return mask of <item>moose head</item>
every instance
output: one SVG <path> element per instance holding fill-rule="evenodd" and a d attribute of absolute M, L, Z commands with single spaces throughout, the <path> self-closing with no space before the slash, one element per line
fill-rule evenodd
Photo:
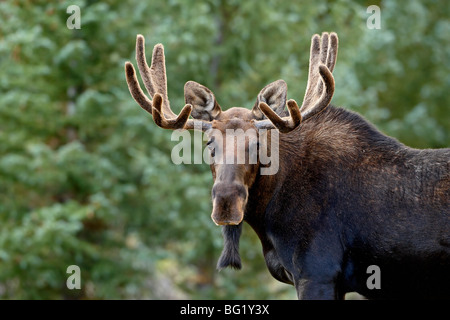
<path fill-rule="evenodd" d="M 332 74 L 337 57 L 338 39 L 335 33 L 323 33 L 321 37 L 317 34 L 312 37 L 311 44 L 308 82 L 303 102 L 300 109 L 295 100 L 287 100 L 287 84 L 281 79 L 267 85 L 260 92 L 252 109 L 237 107 L 223 110 L 210 89 L 194 81 L 188 81 L 184 87 L 185 105 L 177 116 L 171 109 L 168 97 L 164 50 L 163 44 L 154 45 L 151 66 L 147 64 L 145 56 L 145 41 L 142 35 L 137 35 L 136 46 L 136 58 L 139 72 L 148 93 L 152 99 L 148 98 L 142 90 L 136 77 L 135 69 L 130 61 L 125 63 L 126 78 L 131 95 L 142 108 L 151 114 L 155 123 L 161 128 L 175 130 L 201 130 L 208 136 L 207 146 L 211 151 L 211 170 L 214 182 L 212 190 L 212 219 L 218 225 L 239 225 L 244 218 L 250 189 L 264 164 L 258 156 L 251 158 L 262 148 L 268 148 L 267 153 L 275 153 L 277 144 L 278 131 L 275 135 L 272 129 L 276 129 L 282 134 L 287 134 L 299 127 L 302 122 L 320 112 L 328 106 L 334 93 L 334 80 Z"/>

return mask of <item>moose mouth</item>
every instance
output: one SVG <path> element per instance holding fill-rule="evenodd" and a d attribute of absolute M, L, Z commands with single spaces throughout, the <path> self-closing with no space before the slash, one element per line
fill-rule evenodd
<path fill-rule="evenodd" d="M 219 220 L 212 215 L 212 219 L 215 224 L 219 226 L 232 225 L 238 225 L 242 222 L 243 218 L 243 214 L 242 217 L 240 220 Z"/>
<path fill-rule="evenodd" d="M 229 210 L 224 209 L 220 208 L 222 206 L 219 206 L 213 205 L 213 210 L 211 216 L 211 217 L 213 221 L 216 225 L 238 225 L 242 222 L 244 215 L 243 210 L 239 210 L 236 208 Z M 238 206 L 238 204 L 235 205 Z"/>

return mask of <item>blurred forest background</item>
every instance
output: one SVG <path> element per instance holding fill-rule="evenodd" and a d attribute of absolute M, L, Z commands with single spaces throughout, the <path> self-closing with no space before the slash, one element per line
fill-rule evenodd
<path fill-rule="evenodd" d="M 242 271 L 214 270 L 223 244 L 221 230 L 210 219 L 212 178 L 208 165 L 176 165 L 171 162 L 171 150 L 178 142 L 171 141 L 171 132 L 158 128 L 147 113 L 136 104 L 129 93 L 124 76 L 124 61 L 134 62 L 136 33 L 146 36 L 147 55 L 159 41 L 165 45 L 169 95 L 174 110 L 178 112 L 184 104 L 183 85 L 188 80 L 198 81 L 212 89 L 223 108 L 234 106 L 252 107 L 259 91 L 269 82 L 283 78 L 289 85 L 288 98 L 303 99 L 307 78 L 310 38 L 315 33 L 334 31 L 339 34 L 340 46 L 335 72 L 336 92 L 332 103 L 359 112 L 384 132 L 413 147 L 424 148 L 448 147 L 450 143 L 450 11 L 448 0 L 339 1 L 315 0 L 300 1 L 262 0 L 177 0 L 41 1 L 9 0 L 0 3 L 0 299 L 169 299 L 182 298 L 205 299 L 295 299 L 295 289 L 274 280 L 266 269 L 259 240 L 246 224 L 241 239 Z M 81 270 L 81 290 L 66 289 L 68 265 L 78 265 Z M 74 4 L 81 8 L 81 29 L 69 30 L 66 26 L 68 6 Z M 381 29 L 369 29 L 365 23 L 371 14 L 365 11 L 370 4 L 381 7 Z"/>

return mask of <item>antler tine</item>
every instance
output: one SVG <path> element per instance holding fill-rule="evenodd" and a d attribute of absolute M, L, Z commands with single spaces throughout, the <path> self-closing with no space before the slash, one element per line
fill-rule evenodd
<path fill-rule="evenodd" d="M 307 88 L 301 108 L 299 110 L 295 100 L 289 100 L 287 104 L 290 116 L 281 118 L 265 103 L 260 103 L 259 108 L 269 120 L 254 121 L 256 127 L 260 129 L 271 129 L 276 128 L 281 132 L 286 133 L 295 129 L 302 121 L 307 119 L 320 112 L 328 106 L 334 93 L 334 79 L 332 74 L 335 64 L 337 56 L 338 42 L 337 34 L 333 32 L 330 34 L 324 32 L 321 37 L 316 34 L 311 38 L 310 59 Z"/>
<path fill-rule="evenodd" d="M 337 58 L 338 48 L 338 37 L 336 33 L 332 32 L 330 35 L 330 48 L 328 51 L 327 61 L 326 65 L 331 72 L 333 72 Z"/>
<path fill-rule="evenodd" d="M 320 112 L 329 104 L 334 93 L 334 80 L 331 73 L 334 68 L 337 56 L 338 44 L 338 39 L 337 34 L 333 32 L 330 34 L 324 32 L 321 37 L 315 33 L 311 40 L 310 59 L 308 81 L 307 87 L 302 105 L 300 109 L 303 118 L 306 119 Z M 325 93 L 322 91 L 325 85 Z"/>
<path fill-rule="evenodd" d="M 148 99 L 142 90 L 137 79 L 136 75 L 135 70 L 131 62 L 125 62 L 125 69 L 126 79 L 130 93 L 137 103 L 145 110 L 150 113 L 152 113 L 152 101 Z"/>
<path fill-rule="evenodd" d="M 153 106 L 152 113 L 153 118 L 155 123 L 160 127 L 167 129 L 179 129 L 184 128 L 185 124 L 189 121 L 188 119 L 191 113 L 192 109 L 192 105 L 188 104 L 185 105 L 178 116 L 178 117 L 171 119 L 167 119 L 162 111 L 163 99 L 160 94 L 156 93 L 153 98 L 152 105 Z"/>
<path fill-rule="evenodd" d="M 163 101 L 163 97 L 158 93 L 155 94 L 152 101 L 149 100 L 142 90 L 137 79 L 134 67 L 131 62 L 126 62 L 125 65 L 126 80 L 131 94 L 135 100 L 141 107 L 152 115 L 155 123 L 160 127 L 166 129 L 196 129 L 205 131 L 210 127 L 210 123 L 206 124 L 202 123 L 205 121 L 197 121 L 190 119 L 188 119 L 192 110 L 192 105 L 186 104 L 181 111 L 179 115 L 169 119 L 165 117 L 164 112 L 162 112 Z"/>
<path fill-rule="evenodd" d="M 167 85 L 165 62 L 164 49 L 163 44 L 156 44 L 153 49 L 151 66 L 149 69 L 145 55 L 145 38 L 141 35 L 137 35 L 136 44 L 136 59 L 138 64 L 138 68 L 147 90 L 152 98 L 157 92 L 161 95 L 163 99 L 162 109 L 165 116 L 170 119 L 177 117 L 170 107 L 170 103 L 168 98 Z"/>
<path fill-rule="evenodd" d="M 267 116 L 268 120 L 253 120 L 255 126 L 259 129 L 272 129 L 276 127 L 280 132 L 285 133 L 292 131 L 294 129 L 301 123 L 302 119 L 299 108 L 295 100 L 290 99 L 287 103 L 288 110 L 289 112 L 289 116 L 281 117 L 274 111 L 264 102 L 260 102 L 259 107 L 263 113 Z"/>
<path fill-rule="evenodd" d="M 153 98 L 151 101 L 142 90 L 138 81 L 134 67 L 130 62 L 125 62 L 125 70 L 126 78 L 129 90 L 132 96 L 141 107 L 152 115 L 155 123 L 160 127 L 166 129 L 192 129 L 205 131 L 211 128 L 211 123 L 206 121 L 189 119 L 193 106 L 190 103 L 185 105 L 178 116 L 171 111 L 167 93 L 167 85 L 165 65 L 164 49 L 162 44 L 155 45 L 152 56 L 151 68 L 148 67 L 145 56 L 145 41 L 143 35 L 138 35 L 136 42 L 136 58 L 139 70 L 145 86 L 148 92 Z"/>
<path fill-rule="evenodd" d="M 136 59 L 139 71 L 140 74 L 148 93 L 149 93 L 150 97 L 154 97 L 155 91 L 152 80 L 150 68 L 148 66 L 145 56 L 145 40 L 143 36 L 139 34 L 136 39 Z"/>
<path fill-rule="evenodd" d="M 212 127 L 211 123 L 207 121 L 191 119 L 188 119 L 192 111 L 193 107 L 191 104 L 186 104 L 180 112 L 180 114 L 175 118 L 171 119 L 167 119 L 161 111 L 163 99 L 157 92 L 153 98 L 153 104 L 152 115 L 155 123 L 160 127 L 173 130 L 177 129 L 196 130 L 206 131 Z"/>

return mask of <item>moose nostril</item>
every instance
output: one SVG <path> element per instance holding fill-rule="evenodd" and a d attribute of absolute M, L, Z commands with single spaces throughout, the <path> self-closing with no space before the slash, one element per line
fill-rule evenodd
<path fill-rule="evenodd" d="M 247 188 L 242 185 L 238 185 L 237 188 L 237 192 L 238 196 L 239 196 L 244 199 L 246 199 L 248 194 L 247 192 Z"/>

